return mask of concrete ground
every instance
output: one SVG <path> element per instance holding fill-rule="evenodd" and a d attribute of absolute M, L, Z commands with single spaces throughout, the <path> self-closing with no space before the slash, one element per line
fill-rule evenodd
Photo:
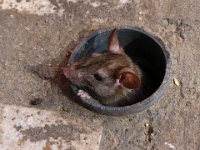
<path fill-rule="evenodd" d="M 109 0 L 111 1 L 84 0 L 0 0 L 0 112 L 0 149 L 5 150 L 24 150 L 28 149 L 32 150 L 55 150 L 59 149 L 86 150 L 158 150 L 200 150 L 200 71 L 199 67 L 200 61 L 200 0 L 159 0 L 155 1 L 151 0 Z M 62 80 L 56 78 L 59 66 L 61 64 L 67 60 L 67 51 L 71 51 L 79 41 L 93 31 L 100 28 L 119 26 L 117 25 L 127 25 L 141 27 L 147 31 L 161 38 L 172 55 L 173 67 L 174 72 L 173 77 L 175 82 L 172 81 L 164 96 L 153 106 L 147 110 L 135 115 L 123 117 L 116 117 L 106 116 L 94 113 L 80 106 L 73 102 L 63 93 L 63 89 L 67 89 L 67 83 L 63 84 Z"/>

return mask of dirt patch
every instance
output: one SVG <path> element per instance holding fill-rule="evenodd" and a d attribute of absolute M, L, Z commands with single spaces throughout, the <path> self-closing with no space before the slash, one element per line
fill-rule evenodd
<path fill-rule="evenodd" d="M 29 139 L 32 142 L 40 141 L 41 140 L 45 140 L 49 138 L 50 137 L 55 138 L 53 139 L 58 139 L 60 137 L 66 140 L 75 140 L 80 138 L 80 134 L 85 133 L 83 134 L 88 134 L 86 133 L 90 131 L 87 131 L 83 126 L 82 128 L 74 126 L 75 125 L 64 125 L 60 124 L 58 125 L 45 125 L 43 129 L 43 127 L 40 127 L 30 128 L 26 130 L 21 130 L 20 131 L 23 135 L 23 139 L 25 140 Z M 16 127 L 17 130 L 19 130 L 19 129 L 20 128 Z"/>

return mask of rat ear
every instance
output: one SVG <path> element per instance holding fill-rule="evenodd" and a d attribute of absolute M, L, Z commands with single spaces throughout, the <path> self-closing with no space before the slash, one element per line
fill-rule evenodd
<path fill-rule="evenodd" d="M 117 79 L 119 83 L 123 85 L 125 87 L 129 89 L 133 89 L 137 88 L 140 84 L 140 80 L 134 73 L 130 72 L 123 72 L 119 74 L 118 75 Z"/>
<path fill-rule="evenodd" d="M 116 27 L 111 33 L 108 39 L 108 48 L 107 48 L 109 52 L 119 54 L 123 52 L 122 48 L 120 46 L 119 42 Z"/>

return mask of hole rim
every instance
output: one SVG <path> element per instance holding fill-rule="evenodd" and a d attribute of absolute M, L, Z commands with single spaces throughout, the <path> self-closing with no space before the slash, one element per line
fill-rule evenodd
<path fill-rule="evenodd" d="M 92 102 L 91 100 L 83 99 L 80 98 L 79 104 L 84 107 L 94 112 L 100 113 L 101 114 L 115 116 L 119 116 L 132 115 L 138 113 L 147 109 L 159 100 L 160 100 L 170 83 L 172 75 L 172 62 L 170 54 L 166 48 L 164 42 L 158 37 L 146 31 L 142 28 L 129 26 L 119 26 L 118 25 L 117 30 L 125 30 L 123 29 L 132 30 L 141 33 L 153 40 L 160 48 L 161 49 L 163 54 L 164 54 L 166 64 L 165 69 L 165 73 L 162 81 L 160 85 L 154 93 L 153 93 L 148 97 L 139 102 L 134 104 L 121 107 L 107 106 L 103 105 L 99 103 Z M 75 56 L 78 52 L 79 53 L 80 48 L 86 44 L 88 40 L 90 40 L 100 34 L 104 32 L 109 32 L 114 28 L 103 28 L 105 29 L 100 29 L 93 33 L 91 35 L 84 39 L 77 45 L 69 59 L 69 62 L 72 62 L 76 59 Z M 74 85 L 71 85 L 72 90 L 76 93 L 77 89 Z M 96 101 L 98 100 L 93 100 Z"/>

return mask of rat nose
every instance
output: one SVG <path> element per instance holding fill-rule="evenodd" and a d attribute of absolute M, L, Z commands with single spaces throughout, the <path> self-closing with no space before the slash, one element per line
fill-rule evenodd
<path fill-rule="evenodd" d="M 63 70 L 63 72 L 66 78 L 78 78 L 78 74 L 77 71 L 76 71 L 74 66 L 70 66 L 62 68 Z"/>

